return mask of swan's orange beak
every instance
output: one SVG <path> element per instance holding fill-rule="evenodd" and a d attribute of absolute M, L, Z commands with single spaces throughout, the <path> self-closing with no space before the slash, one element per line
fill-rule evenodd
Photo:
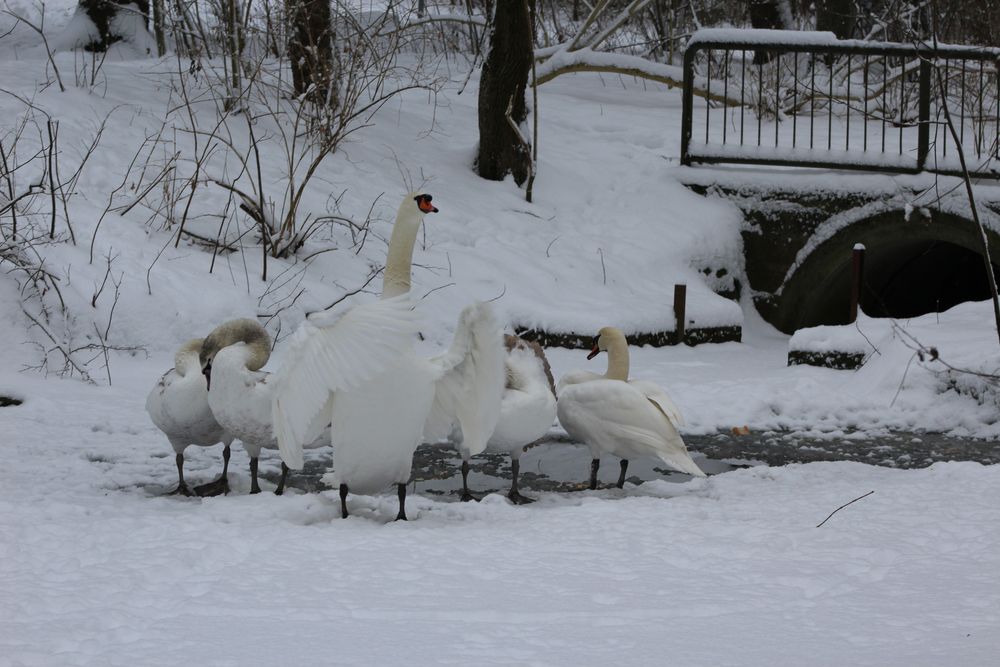
<path fill-rule="evenodd" d="M 591 360 L 599 354 L 600 352 L 599 348 L 597 344 L 595 344 L 592 349 L 587 356 L 587 360 Z"/>
<path fill-rule="evenodd" d="M 440 210 L 431 204 L 432 196 L 428 194 L 424 194 L 416 197 L 416 200 L 421 211 L 425 213 L 435 213 Z"/>

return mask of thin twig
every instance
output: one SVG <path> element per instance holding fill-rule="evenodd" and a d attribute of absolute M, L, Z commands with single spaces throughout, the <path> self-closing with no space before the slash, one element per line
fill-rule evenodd
<path fill-rule="evenodd" d="M 893 398 L 891 402 L 889 407 L 893 407 L 905 383 L 905 380 L 911 365 L 914 359 L 918 356 L 919 352 L 914 352 L 908 361 L 901 379 Z"/>
<path fill-rule="evenodd" d="M 322 310 L 329 310 L 349 297 L 359 293 L 359 292 L 363 291 L 368 284 L 383 271 L 382 266 L 371 273 L 365 282 L 358 288 L 352 291 L 346 293 Z"/>
<path fill-rule="evenodd" d="M 493 302 L 500 300 L 504 295 L 505 297 L 506 289 L 506 284 L 504 283 L 501 293 L 495 297 L 494 297 L 485 301 L 488 303 Z"/>
<path fill-rule="evenodd" d="M 434 292 L 456 285 L 453 281 L 452 283 L 448 283 L 432 289 L 425 293 L 421 298 L 422 300 Z"/>
<path fill-rule="evenodd" d="M 825 524 L 833 515 L 842 509 L 855 502 L 873 494 L 875 490 L 873 490 L 848 502 L 841 506 L 836 509 L 832 512 L 820 523 L 816 527 L 818 528 Z"/>
<path fill-rule="evenodd" d="M 560 237 L 558 234 L 548 245 L 545 252 L 546 257 L 550 257 L 550 253 L 549 252 L 552 246 Z"/>

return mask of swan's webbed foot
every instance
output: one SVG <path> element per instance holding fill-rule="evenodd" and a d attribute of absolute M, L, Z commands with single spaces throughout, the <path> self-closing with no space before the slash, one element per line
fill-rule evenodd
<path fill-rule="evenodd" d="M 399 501 L 399 510 L 395 521 L 408 521 L 405 511 L 406 485 L 405 483 L 401 483 L 397 485 L 397 493 Z"/>
<path fill-rule="evenodd" d="M 507 497 L 513 504 L 518 505 L 524 505 L 529 504 L 535 502 L 535 499 L 531 498 L 521 495 L 517 489 L 511 489 L 507 495 Z"/>
<path fill-rule="evenodd" d="M 193 494 L 187 485 L 184 479 L 183 468 L 184 458 L 183 453 L 180 452 L 175 454 L 175 462 L 178 475 L 178 485 L 173 491 L 168 493 L 167 495 L 175 495 L 192 496 Z"/>
<path fill-rule="evenodd" d="M 283 495 L 284 489 L 288 474 L 289 470 L 288 466 L 282 461 L 281 468 L 281 476 L 277 488 L 275 489 L 274 494 L 279 496 Z"/>
<path fill-rule="evenodd" d="M 201 497 L 212 497 L 229 493 L 230 489 L 227 476 L 222 476 L 215 480 L 198 486 L 194 488 L 194 492 Z"/>
<path fill-rule="evenodd" d="M 512 485 L 506 497 L 515 505 L 524 505 L 534 502 L 534 499 L 526 497 L 520 494 L 518 486 L 519 474 L 519 459 L 512 456 L 511 462 L 512 476 Z"/>
<path fill-rule="evenodd" d="M 461 468 L 463 487 L 462 493 L 459 499 L 463 502 L 475 501 L 479 502 L 481 499 L 470 492 L 468 485 L 468 477 L 470 466 L 468 460 L 463 460 Z"/>
<path fill-rule="evenodd" d="M 171 496 L 176 495 L 180 495 L 188 497 L 195 495 L 190 489 L 185 482 L 181 481 L 175 489 L 167 494 Z"/>
<path fill-rule="evenodd" d="M 228 482 L 228 468 L 231 454 L 230 445 L 226 444 L 223 451 L 223 459 L 224 463 L 223 470 L 219 478 L 211 482 L 195 487 L 194 491 L 198 496 L 205 497 L 215 496 L 230 493 L 230 488 Z"/>
<path fill-rule="evenodd" d="M 339 494 L 341 503 L 342 513 L 342 518 L 345 519 L 349 516 L 347 508 L 346 500 L 348 493 L 348 486 L 345 484 L 340 484 L 339 489 Z"/>

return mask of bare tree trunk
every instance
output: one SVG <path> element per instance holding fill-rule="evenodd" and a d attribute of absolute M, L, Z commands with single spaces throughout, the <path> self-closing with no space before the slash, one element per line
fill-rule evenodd
<path fill-rule="evenodd" d="M 786 25 L 782 5 L 783 0 L 749 0 L 747 4 L 748 12 L 752 27 L 758 29 L 787 29 L 791 26 Z M 764 50 L 756 50 L 754 58 L 754 64 L 768 63 L 772 58 L 772 53 Z"/>
<path fill-rule="evenodd" d="M 747 7 L 750 20 L 752 27 L 758 29 L 786 29 L 780 5 L 782 0 L 748 0 Z"/>
<path fill-rule="evenodd" d="M 227 52 L 230 79 L 229 84 L 231 88 L 226 105 L 227 109 L 232 108 L 242 93 L 241 64 L 241 56 L 242 52 L 241 43 L 239 14 L 236 0 L 221 0 L 220 4 L 223 27 L 225 32 L 224 39 L 225 48 Z"/>
<path fill-rule="evenodd" d="M 84 11 L 94 24 L 98 32 L 98 39 L 84 46 L 87 50 L 96 51 L 106 51 L 109 46 L 127 36 L 113 33 L 110 26 L 113 20 L 124 4 L 135 4 L 141 13 L 148 18 L 150 11 L 149 0 L 122 0 L 122 2 L 116 2 L 112 0 L 79 0 L 78 7 Z"/>
<path fill-rule="evenodd" d="M 816 0 L 815 4 L 816 16 L 816 30 L 833 32 L 838 39 L 852 39 L 857 19 L 857 10 L 854 0 Z"/>
<path fill-rule="evenodd" d="M 165 12 L 164 0 L 152 0 L 153 20 L 153 26 L 155 38 L 157 46 L 157 54 L 160 58 L 165 55 L 166 51 L 165 32 L 164 28 Z"/>
<path fill-rule="evenodd" d="M 329 2 L 325 0 L 286 0 L 286 9 L 291 27 L 291 35 L 288 48 L 292 72 L 295 96 L 307 95 L 314 103 L 336 107 L 338 103 L 335 82 L 335 63 L 333 49 L 333 34 Z"/>
<path fill-rule="evenodd" d="M 531 153 L 510 123 L 520 124 L 526 117 L 525 89 L 532 60 L 532 28 L 529 4 L 533 6 L 534 0 L 529 3 L 522 0 L 499 0 L 496 7 L 488 54 L 483 66 L 478 101 L 478 110 L 480 141 L 476 169 L 481 177 L 492 180 L 501 180 L 511 173 L 519 186 L 528 178 L 531 166 Z M 510 108 L 510 122 L 506 115 Z"/>

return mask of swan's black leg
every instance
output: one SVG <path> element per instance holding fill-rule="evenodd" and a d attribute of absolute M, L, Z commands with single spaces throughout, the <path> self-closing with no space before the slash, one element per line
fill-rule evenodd
<path fill-rule="evenodd" d="M 259 458 L 254 457 L 250 459 L 251 487 L 250 494 L 256 494 L 261 492 L 261 490 L 258 481 L 258 476 Z"/>
<path fill-rule="evenodd" d="M 207 483 L 199 486 L 194 489 L 197 494 L 204 497 L 216 496 L 222 494 L 227 494 L 230 490 L 228 483 L 228 467 L 231 455 L 230 446 L 226 445 L 223 452 L 224 467 L 220 477 L 212 482 Z"/>
<path fill-rule="evenodd" d="M 463 484 L 463 491 L 460 499 L 464 502 L 471 501 L 479 501 L 480 499 L 473 495 L 468 488 L 468 482 L 467 480 L 470 467 L 468 461 L 464 460 L 463 461 L 461 468 Z"/>
<path fill-rule="evenodd" d="M 591 464 L 590 489 L 595 491 L 597 488 L 597 478 L 598 472 L 600 465 L 600 458 L 593 458 Z"/>
<path fill-rule="evenodd" d="M 346 501 L 348 493 L 348 486 L 345 484 L 340 484 L 339 488 L 339 492 L 341 504 L 342 512 L 342 518 L 346 519 L 349 515 L 348 513 Z"/>
<path fill-rule="evenodd" d="M 178 473 L 179 482 L 177 488 L 168 495 L 178 495 L 191 496 L 192 494 L 184 479 L 183 472 L 183 466 L 184 460 L 183 453 L 177 453 L 175 457 L 175 461 Z"/>
<path fill-rule="evenodd" d="M 405 483 L 397 484 L 397 492 L 399 503 L 399 510 L 395 520 L 397 521 L 401 520 L 406 521 L 407 519 L 405 512 L 406 485 Z"/>
<path fill-rule="evenodd" d="M 277 487 L 273 494 L 281 496 L 283 493 L 286 481 L 289 470 L 288 466 L 282 461 L 281 466 L 281 476 Z"/>
<path fill-rule="evenodd" d="M 511 461 L 512 479 L 512 484 L 509 492 L 507 496 L 512 503 L 519 505 L 528 504 L 534 502 L 534 499 L 526 497 L 520 494 L 518 488 L 519 466 L 519 459 L 512 457 Z"/>
<path fill-rule="evenodd" d="M 224 492 L 228 494 L 229 490 L 228 479 L 228 470 L 231 454 L 230 445 L 225 445 L 223 453 L 224 467 L 221 476 L 222 484 Z"/>
<path fill-rule="evenodd" d="M 627 459 L 622 459 L 620 462 L 620 475 L 616 486 L 620 489 L 623 488 L 626 478 L 626 472 L 629 462 Z"/>

